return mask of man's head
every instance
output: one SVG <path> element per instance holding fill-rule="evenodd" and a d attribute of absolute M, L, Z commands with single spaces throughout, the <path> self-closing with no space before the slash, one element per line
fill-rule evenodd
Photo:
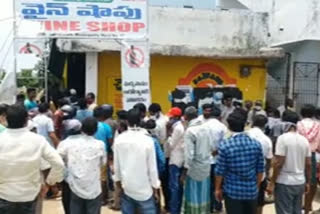
<path fill-rule="evenodd" d="M 232 107 L 232 96 L 228 94 L 227 93 L 224 97 L 224 105 L 228 107 Z"/>
<path fill-rule="evenodd" d="M 66 98 L 62 98 L 60 99 L 59 99 L 57 103 L 59 109 L 60 108 L 64 106 L 64 105 L 68 105 L 69 104 L 67 99 Z"/>
<path fill-rule="evenodd" d="M 190 121 L 197 118 L 198 116 L 198 112 L 196 108 L 192 106 L 186 108 L 184 113 L 185 119 L 186 121 Z"/>
<path fill-rule="evenodd" d="M 299 120 L 299 115 L 297 113 L 290 110 L 286 110 L 283 114 L 282 116 L 282 120 L 283 122 L 287 122 L 295 124 L 297 124 Z"/>
<path fill-rule="evenodd" d="M 84 98 L 80 98 L 82 99 L 79 99 L 78 104 L 80 109 L 83 110 L 87 109 L 87 103 L 85 99 Z"/>
<path fill-rule="evenodd" d="M 221 115 L 221 111 L 220 108 L 216 107 L 218 106 L 213 105 L 213 108 L 211 113 L 211 117 L 215 118 L 220 120 Z"/>
<path fill-rule="evenodd" d="M 136 108 L 134 108 L 128 111 L 128 123 L 130 127 L 140 127 L 141 123 L 141 112 Z"/>
<path fill-rule="evenodd" d="M 171 108 L 167 114 L 167 116 L 171 119 L 180 120 L 182 115 L 182 111 L 181 109 L 177 107 L 172 107 L 174 108 Z"/>
<path fill-rule="evenodd" d="M 138 110 L 140 112 L 140 116 L 142 119 L 146 117 L 146 110 L 147 112 L 146 106 L 142 103 L 139 103 L 135 104 L 133 108 Z"/>
<path fill-rule="evenodd" d="M 264 103 L 260 100 L 256 100 L 255 103 L 254 109 L 258 111 L 262 110 L 263 104 Z"/>
<path fill-rule="evenodd" d="M 25 95 L 21 93 L 17 95 L 16 98 L 16 102 L 19 103 L 24 103 L 25 99 Z"/>
<path fill-rule="evenodd" d="M 204 104 L 202 107 L 203 112 L 203 116 L 205 119 L 209 119 L 211 116 L 213 109 L 213 105 L 211 104 Z"/>
<path fill-rule="evenodd" d="M 34 88 L 28 88 L 27 91 L 27 95 L 29 100 L 34 100 L 36 97 L 36 89 Z"/>
<path fill-rule="evenodd" d="M 40 104 L 38 109 L 39 113 L 42 113 L 43 114 L 48 112 L 49 108 L 49 104 L 47 103 L 42 103 Z"/>
<path fill-rule="evenodd" d="M 101 106 L 99 106 L 95 108 L 93 112 L 93 116 L 99 121 L 103 121 L 107 119 L 104 114 L 104 112 Z"/>
<path fill-rule="evenodd" d="M 128 112 L 124 110 L 121 110 L 117 112 L 117 116 L 118 120 L 127 120 L 128 118 Z"/>
<path fill-rule="evenodd" d="M 307 104 L 303 106 L 300 113 L 302 114 L 300 115 L 304 118 L 313 118 L 315 115 L 315 110 L 316 110 L 315 106 L 314 106 L 310 104 Z"/>
<path fill-rule="evenodd" d="M 82 127 L 81 129 L 83 133 L 89 136 L 93 136 L 96 132 L 98 128 L 98 124 L 97 119 L 96 119 L 93 117 L 89 117 L 85 119 L 82 123 Z"/>
<path fill-rule="evenodd" d="M 156 103 L 152 103 L 149 107 L 148 110 L 151 117 L 155 117 L 155 118 L 159 117 L 159 115 L 162 110 L 160 104 Z"/>
<path fill-rule="evenodd" d="M 95 94 L 91 92 L 87 94 L 86 99 L 88 105 L 90 105 L 94 103 L 95 101 Z"/>
<path fill-rule="evenodd" d="M 315 115 L 316 119 L 320 120 L 320 108 L 316 108 Z"/>
<path fill-rule="evenodd" d="M 6 116 L 7 108 L 8 110 L 8 105 L 4 104 L 0 104 L 0 124 L 5 125 L 3 126 L 7 126 Z"/>
<path fill-rule="evenodd" d="M 20 105 L 16 105 L 18 104 L 9 106 L 6 113 L 7 117 L 8 128 L 13 129 L 17 129 L 25 127 L 27 123 L 28 119 L 28 114 L 25 108 Z"/>
<path fill-rule="evenodd" d="M 103 114 L 106 119 L 111 118 L 112 118 L 113 112 L 113 106 L 108 104 L 105 104 L 101 106 L 103 113 Z"/>
<path fill-rule="evenodd" d="M 293 99 L 287 98 L 285 104 L 286 108 L 293 108 L 294 107 L 294 103 Z"/>
<path fill-rule="evenodd" d="M 245 103 L 245 107 L 247 110 L 251 110 L 253 106 L 253 102 L 250 100 L 246 100 Z"/>
<path fill-rule="evenodd" d="M 268 122 L 268 118 L 266 116 L 262 115 L 255 115 L 253 119 L 253 123 L 252 125 L 253 127 L 257 127 L 261 129 L 265 129 L 265 127 Z"/>
<path fill-rule="evenodd" d="M 229 129 L 234 132 L 243 132 L 245 127 L 245 125 L 247 121 L 247 119 L 244 114 L 238 111 L 233 111 L 235 112 L 231 113 L 227 119 L 228 125 L 229 125 Z"/>

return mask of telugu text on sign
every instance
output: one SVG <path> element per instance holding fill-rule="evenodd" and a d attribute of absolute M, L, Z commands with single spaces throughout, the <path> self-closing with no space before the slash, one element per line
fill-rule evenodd
<path fill-rule="evenodd" d="M 145 38 L 147 33 L 147 4 L 146 0 L 89 0 L 91 1 L 79 0 L 16 0 L 16 6 L 19 17 L 25 20 L 41 22 L 44 32 L 50 35 L 59 35 L 67 37 L 91 37 L 96 36 L 96 37 L 125 39 L 128 38 Z"/>

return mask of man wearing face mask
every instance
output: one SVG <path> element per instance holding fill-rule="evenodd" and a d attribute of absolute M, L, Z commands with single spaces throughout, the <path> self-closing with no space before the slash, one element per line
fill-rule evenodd
<path fill-rule="evenodd" d="M 180 214 L 180 212 L 182 201 L 183 185 L 179 182 L 183 171 L 184 155 L 184 133 L 185 129 L 181 120 L 182 112 L 180 108 L 174 107 L 169 111 L 168 116 L 170 119 L 169 123 L 172 128 L 172 133 L 168 139 L 168 143 L 170 153 L 169 164 L 169 190 L 170 196 L 169 209 L 171 214 Z"/>
<path fill-rule="evenodd" d="M 263 109 L 263 104 L 261 100 L 257 100 L 255 103 L 254 107 L 253 109 L 249 111 L 248 116 L 248 122 L 250 126 L 251 126 L 253 122 L 253 118 L 257 115 L 262 115 L 267 117 L 267 115 L 265 111 Z"/>

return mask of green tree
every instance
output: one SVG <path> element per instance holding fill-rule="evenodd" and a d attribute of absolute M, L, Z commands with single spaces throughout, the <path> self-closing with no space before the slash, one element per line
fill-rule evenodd
<path fill-rule="evenodd" d="M 21 71 L 17 73 L 17 85 L 19 89 L 19 87 L 34 88 L 43 88 L 43 86 L 41 83 L 42 81 L 37 77 L 37 73 L 39 72 L 33 72 L 33 69 L 21 69 Z"/>

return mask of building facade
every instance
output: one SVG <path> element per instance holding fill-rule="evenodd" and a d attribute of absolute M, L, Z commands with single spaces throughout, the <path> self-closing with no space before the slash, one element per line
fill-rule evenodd
<path fill-rule="evenodd" d="M 199 101 L 219 91 L 232 90 L 238 100 L 265 100 L 267 71 L 267 60 L 284 57 L 282 49 L 277 47 L 269 48 L 268 44 L 269 22 L 267 13 L 255 12 L 247 9 L 243 9 L 243 5 L 236 0 L 234 5 L 241 7 L 240 9 L 225 10 L 208 8 L 185 7 L 169 6 L 171 7 L 150 6 L 149 11 L 151 60 L 150 75 L 152 101 L 161 103 L 165 111 L 171 108 L 173 91 L 178 90 L 193 91 L 195 104 L 198 105 Z M 110 103 L 115 105 L 116 109 L 121 109 L 121 76 L 120 47 L 119 43 L 113 41 L 91 40 L 71 40 L 61 39 L 56 42 L 60 52 L 75 53 L 86 53 L 85 68 L 85 91 L 97 93 L 99 103 Z M 233 5 L 228 1 L 220 1 L 220 5 L 226 8 Z"/>

